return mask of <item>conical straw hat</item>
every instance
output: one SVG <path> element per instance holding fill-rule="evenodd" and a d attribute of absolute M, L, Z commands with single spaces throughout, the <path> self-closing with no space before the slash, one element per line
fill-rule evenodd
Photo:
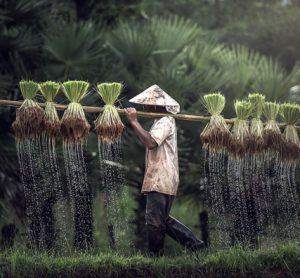
<path fill-rule="evenodd" d="M 155 84 L 148 88 L 138 95 L 128 101 L 130 102 L 143 105 L 161 106 L 165 107 L 167 111 L 173 114 L 179 113 L 180 109 L 180 104 L 171 97 L 157 85 Z"/>

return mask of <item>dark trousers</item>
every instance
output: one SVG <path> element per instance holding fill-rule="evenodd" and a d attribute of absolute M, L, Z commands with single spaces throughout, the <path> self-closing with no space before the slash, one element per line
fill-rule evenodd
<path fill-rule="evenodd" d="M 148 193 L 147 192 L 146 214 L 145 216 L 148 235 L 148 246 L 150 255 L 158 256 L 163 255 L 165 234 L 169 235 L 173 239 L 186 248 L 195 251 L 201 249 L 204 245 L 202 241 L 196 238 L 192 231 L 173 217 L 169 215 L 173 201 L 175 196 L 173 196 L 153 191 Z"/>

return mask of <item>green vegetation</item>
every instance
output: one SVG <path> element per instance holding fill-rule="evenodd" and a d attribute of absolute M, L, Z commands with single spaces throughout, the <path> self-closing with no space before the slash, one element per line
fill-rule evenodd
<path fill-rule="evenodd" d="M 274 102 L 265 102 L 263 108 L 263 113 L 267 121 L 275 121 L 277 117 L 279 112 L 280 106 L 278 103 Z"/>
<path fill-rule="evenodd" d="M 41 93 L 48 103 L 49 102 L 53 102 L 55 98 L 58 93 L 60 88 L 60 84 L 56 82 L 51 81 L 47 81 L 39 84 L 39 89 Z"/>
<path fill-rule="evenodd" d="M 23 103 L 17 111 L 16 116 L 16 120 L 12 123 L 12 128 L 15 134 L 15 136 L 18 141 L 21 140 L 31 138 L 38 136 L 43 132 L 44 128 L 44 119 L 45 115 L 44 111 L 38 104 L 34 99 L 36 96 L 39 89 L 39 84 L 33 81 L 27 81 L 23 80 L 19 82 L 20 91 L 24 99 Z"/>
<path fill-rule="evenodd" d="M 248 145 L 248 149 L 250 153 L 260 153 L 263 151 L 264 147 L 264 138 L 263 140 L 264 128 L 263 123 L 261 119 L 262 114 L 265 100 L 265 96 L 257 93 L 252 93 L 254 94 L 249 94 L 248 98 L 250 103 L 252 107 L 252 115 L 253 117 L 250 124 L 250 133 Z"/>
<path fill-rule="evenodd" d="M 264 137 L 265 145 L 270 149 L 279 152 L 282 147 L 283 142 L 283 138 L 279 127 L 277 121 L 276 123 L 276 119 L 279 113 L 280 106 L 278 103 L 272 102 L 265 102 L 263 108 L 263 114 L 266 119 L 266 123 L 264 129 Z"/>
<path fill-rule="evenodd" d="M 299 137 L 295 128 L 295 126 L 300 120 L 300 105 L 296 104 L 289 103 L 285 103 L 280 105 L 280 113 L 286 125 L 283 133 L 285 142 L 284 147 L 282 151 L 282 155 L 285 159 L 294 161 L 298 159 L 300 156 L 300 154 Z"/>
<path fill-rule="evenodd" d="M 45 126 L 46 124 L 45 130 L 48 136 L 53 139 L 56 138 L 59 133 L 60 127 L 60 122 L 54 102 L 54 100 L 58 93 L 60 88 L 60 84 L 56 82 L 51 81 L 47 81 L 39 84 L 39 89 L 42 95 L 45 99 L 46 100 L 45 113 Z"/>
<path fill-rule="evenodd" d="M 90 126 L 87 120 L 84 112 L 82 107 L 80 103 L 81 100 L 86 97 L 88 91 L 89 83 L 84 81 L 67 81 L 62 84 L 62 88 L 65 95 L 70 102 L 68 106 L 63 115 L 61 123 L 61 134 L 65 143 L 73 143 L 78 142 L 82 143 L 85 142 L 89 133 Z"/>
<path fill-rule="evenodd" d="M 212 151 L 217 151 L 222 150 L 228 146 L 230 141 L 230 133 L 229 128 L 221 114 L 225 106 L 225 97 L 220 93 L 215 93 L 211 94 L 203 96 L 203 104 L 211 116 L 210 120 L 202 132 L 200 136 L 204 144 L 204 148 L 208 148 Z"/>
<path fill-rule="evenodd" d="M 124 126 L 118 113 L 114 105 L 118 98 L 124 85 L 120 83 L 113 82 L 115 83 L 103 83 L 97 85 L 98 92 L 105 104 L 104 111 L 100 114 L 95 122 L 95 127 L 98 138 L 105 141 L 111 142 L 115 140 L 119 140 L 121 136 L 124 129 Z"/>
<path fill-rule="evenodd" d="M 37 83 L 33 81 L 29 80 L 30 81 L 22 80 L 19 83 L 20 90 L 25 101 L 27 99 L 32 100 L 36 95 L 39 89 L 39 87 Z"/>
<path fill-rule="evenodd" d="M 65 95 L 70 102 L 80 103 L 81 100 L 85 97 L 86 97 L 88 91 L 89 83 L 84 81 L 67 81 L 62 84 L 62 88 Z"/>
<path fill-rule="evenodd" d="M 233 99 L 243 99 L 249 92 L 258 91 L 270 99 L 280 102 L 291 102 L 290 89 L 295 88 L 294 101 L 299 101 L 299 93 L 296 88 L 300 83 L 299 59 L 300 53 L 299 3 L 293 0 L 287 5 L 282 5 L 283 1 L 258 0 L 254 1 L 219 0 L 211 1 L 187 0 L 132 0 L 127 4 L 107 0 L 99 1 L 89 0 L 83 1 L 5 0 L 0 8 L 1 16 L 0 75 L 0 99 L 22 100 L 18 84 L 21 79 L 33 79 L 38 81 L 53 80 L 60 82 L 70 79 L 86 80 L 91 83 L 118 80 L 125 83 L 123 105 L 129 105 L 126 101 L 155 82 L 179 102 L 183 113 L 204 114 L 200 99 L 208 92 L 221 90 L 228 103 L 222 112 L 228 118 L 234 117 Z M 203 208 L 203 202 L 206 198 L 201 183 L 204 167 L 198 135 L 205 125 L 177 121 L 181 182 L 177 198 L 183 211 L 189 209 L 180 219 L 191 226 L 199 225 L 198 214 Z M 19 177 L 15 144 L 10 128 L 15 115 L 15 109 L 0 106 L 0 155 L 4 162 L 0 164 L 1 185 L 0 208 L 0 226 L 14 222 L 20 230 L 24 228 L 24 207 L 22 186 Z M 135 209 L 130 211 L 134 216 L 132 237 L 140 250 L 145 244 L 143 227 L 144 219 L 144 200 L 140 193 L 144 167 L 144 148 L 133 137 L 132 129 L 128 128 L 122 139 L 127 170 L 127 182 L 130 187 Z M 93 192 L 102 191 L 98 180 L 103 174 L 99 172 L 98 157 L 94 155 L 97 142 L 94 134 L 90 134 L 86 153 L 89 165 L 88 181 Z M 27 123 L 20 121 L 19 128 L 36 124 L 27 133 L 21 132 L 20 137 L 33 136 L 43 128 L 43 110 L 35 116 L 38 121 L 30 119 Z M 239 119 L 249 119 L 248 109 L 235 105 Z M 98 101 L 98 94 L 91 94 L 81 101 L 94 106 Z M 82 138 L 82 131 L 87 132 L 89 127 L 85 119 L 76 136 Z M 99 232 L 100 223 L 95 232 L 99 234 L 96 244 L 104 246 L 103 232 Z M 86 116 L 89 123 L 95 120 L 96 116 L 90 113 Z M 71 104 L 69 110 L 76 111 L 79 104 Z M 142 119 L 142 123 L 147 129 L 151 125 Z M 6 210 L 10 212 L 9 217 L 2 217 Z M 62 103 L 62 96 L 57 96 L 58 101 Z M 57 151 L 61 162 L 62 152 Z M 237 133 L 236 137 L 241 138 L 243 134 Z M 27 118 L 20 114 L 19 119 Z M 190 203 L 195 210 L 190 210 Z"/>
<path fill-rule="evenodd" d="M 249 129 L 247 121 L 251 114 L 253 108 L 250 102 L 246 101 L 242 101 L 236 100 L 234 104 L 234 107 L 237 117 L 234 122 L 233 127 L 231 131 L 232 135 L 232 143 L 230 147 L 230 153 L 234 155 L 243 156 L 245 153 L 248 146 L 247 145 L 250 133 L 249 134 Z"/>
<path fill-rule="evenodd" d="M 299 275 L 300 271 L 300 246 L 291 243 L 272 249 L 260 249 L 256 250 L 244 249 L 238 246 L 226 250 L 214 251 L 206 251 L 196 254 L 191 254 L 185 253 L 178 256 L 155 258 L 148 258 L 138 254 L 128 257 L 110 253 L 95 255 L 97 254 L 76 253 L 70 256 L 65 257 L 43 254 L 33 255 L 23 250 L 13 250 L 0 254 L 0 274 L 4 276 L 23 277 L 56 277 L 60 276 L 65 277 L 108 277 L 123 277 L 127 275 L 137 277 L 147 277 L 168 276 L 177 277 L 193 275 L 198 277 L 202 275 L 206 277 L 230 277 L 234 276 L 261 277 L 276 275 L 282 276 L 289 275 Z"/>

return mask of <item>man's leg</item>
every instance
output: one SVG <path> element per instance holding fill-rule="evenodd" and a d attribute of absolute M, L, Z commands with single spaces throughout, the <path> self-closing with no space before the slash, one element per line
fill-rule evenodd
<path fill-rule="evenodd" d="M 167 218 L 166 225 L 166 231 L 167 235 L 168 235 L 180 244 L 190 250 L 195 251 L 202 249 L 204 246 L 204 242 L 196 238 L 196 237 L 189 228 L 174 218 L 170 216 Z"/>
<path fill-rule="evenodd" d="M 150 256 L 159 256 L 163 255 L 164 251 L 164 243 L 166 228 L 166 220 L 168 216 L 168 195 L 156 192 L 147 192 L 146 214 L 145 215 L 147 231 L 148 241 L 148 248 Z"/>

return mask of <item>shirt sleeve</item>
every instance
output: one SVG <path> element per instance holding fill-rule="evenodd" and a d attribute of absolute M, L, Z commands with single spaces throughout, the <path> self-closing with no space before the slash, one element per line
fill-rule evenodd
<path fill-rule="evenodd" d="M 174 119 L 167 117 L 163 117 L 154 124 L 151 129 L 149 133 L 150 133 L 151 137 L 155 140 L 159 147 L 163 142 L 172 132 L 174 123 Z"/>

